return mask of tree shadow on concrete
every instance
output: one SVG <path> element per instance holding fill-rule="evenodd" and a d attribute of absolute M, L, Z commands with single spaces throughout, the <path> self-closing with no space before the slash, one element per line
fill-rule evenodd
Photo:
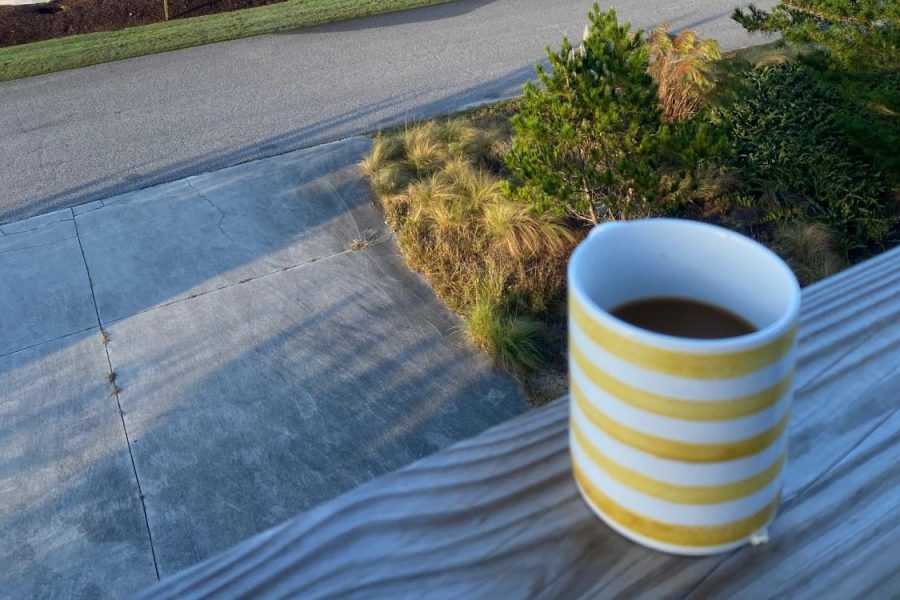
<path fill-rule="evenodd" d="M 245 334 L 259 339 L 255 346 L 222 357 L 215 340 L 200 340 L 182 349 L 186 356 L 219 359 L 204 377 L 146 378 L 133 382 L 129 365 L 123 365 L 123 401 L 130 430 L 142 441 L 135 445 L 135 463 L 147 496 L 148 515 L 162 573 L 172 573 L 353 487 L 518 414 L 525 408 L 513 384 L 484 364 L 483 360 L 452 332 L 458 323 L 413 300 L 426 289 L 398 292 L 374 279 L 361 283 L 357 293 L 314 307 L 302 307 L 311 313 L 282 328 L 269 329 L 254 316 L 250 307 L 238 319 L 248 323 Z M 169 357 L 152 355 L 142 362 L 148 367 Z M 354 260 L 369 261 L 360 254 Z"/>
<path fill-rule="evenodd" d="M 262 313 L 271 306 L 233 303 L 228 317 L 204 319 L 199 313 L 181 345 L 148 347 L 142 356 L 116 362 L 119 346 L 127 343 L 127 321 L 112 327 L 111 353 L 119 373 L 120 393 L 160 575 L 167 576 L 354 487 L 518 414 L 526 408 L 510 380 L 490 368 L 455 332 L 460 322 L 435 302 L 425 282 L 395 286 L 396 277 L 408 278 L 400 261 L 384 261 L 380 254 L 395 255 L 393 245 L 383 242 L 350 256 L 354 274 L 368 273 L 352 293 L 310 304 L 303 281 L 272 303 L 297 317 L 274 324 Z M 0 546 L 8 550 L 3 588 L 27 596 L 36 594 L 102 597 L 125 594 L 152 583 L 152 565 L 141 505 L 124 442 L 72 470 L 72 454 L 37 452 L 38 446 L 64 442 L 67 432 L 34 437 L 28 449 L 31 472 L 51 473 L 40 478 L 46 491 L 3 516 Z M 253 342 L 239 347 L 223 343 L 220 331 L 237 329 Z M 34 475 L 11 474 L 25 488 L 35 482 Z M 97 381 L 94 403 L 108 396 L 106 386 Z M 170 364 L 195 364 L 193 369 L 172 370 Z M 165 327 L 165 317 L 143 323 Z M 102 560 L 105 552 L 116 552 L 115 560 Z"/>
<path fill-rule="evenodd" d="M 434 296 L 427 284 L 404 265 L 350 157 L 336 158 L 325 147 L 319 159 L 335 161 L 332 178 L 304 177 L 302 165 L 293 166 L 280 206 L 308 201 L 296 183 L 306 180 L 335 202 L 295 223 L 286 211 L 271 214 L 270 231 L 254 220 L 253 239 L 278 231 L 267 243 L 241 247 L 222 237 L 219 259 L 199 267 L 189 254 L 169 267 L 188 274 L 146 287 L 123 318 L 103 323 L 110 333 L 109 352 L 149 518 L 149 526 L 164 574 L 187 565 L 361 483 L 515 415 L 527 408 L 512 380 L 496 371 L 458 335 L 460 323 Z M 0 472 L 11 487 L 2 490 L 7 511 L 0 511 L 0 543 L 10 558 L 2 587 L 31 594 L 103 597 L 147 578 L 148 544 L 138 489 L 115 400 L 101 363 L 99 371 L 72 373 L 70 379 L 34 389 L 32 410 L 5 414 L 0 432 L 0 447 L 19 449 L 2 455 Z M 379 240 L 365 250 L 317 258 L 309 264 L 248 281 L 232 280 L 238 269 L 278 256 L 309 231 L 332 229 L 340 223 L 351 233 L 379 226 Z M 0 385 L 15 383 L 30 365 L 36 382 L 45 377 L 37 357 L 67 360 L 67 350 L 105 362 L 105 353 L 96 329 L 32 349 L 35 359 L 1 362 Z M 178 175 L 207 170 L 316 138 L 325 126 L 320 124 L 231 153 L 201 157 L 179 168 Z M 149 209 L 166 200 L 165 188 L 158 199 L 120 198 L 106 207 L 75 218 L 83 224 L 96 218 L 101 235 L 107 229 L 99 216 L 112 210 Z M 222 191 L 213 184 L 174 203 L 167 215 L 174 220 L 185 205 L 204 206 L 204 194 L 216 202 Z M 514 73 L 499 83 L 448 99 L 456 103 L 508 90 L 520 76 Z M 150 235 L 143 245 L 125 235 L 120 244 L 134 243 L 138 257 L 172 243 L 165 235 Z M 388 112 L 377 121 L 386 125 L 441 110 L 439 101 L 414 114 Z M 252 175 L 237 171 L 222 177 L 249 190 L 245 202 L 256 203 Z M 97 290 L 103 285 L 97 252 L 92 260 L 87 227 L 80 229 Z M 226 277 L 217 290 L 183 299 L 184 293 L 215 277 Z M 339 289 L 324 297 L 309 287 L 313 278 Z M 81 404 L 72 391 L 86 380 L 92 400 Z M 116 443 L 89 453 L 94 438 L 102 434 Z M 107 567 L 122 575 L 107 580 L 116 590 L 101 589 Z M 106 283 L 109 294 L 128 287 L 122 279 Z M 203 226 L 224 226 L 214 208 Z M 270 287 L 275 277 L 294 281 L 283 290 Z M 95 437 L 85 423 L 106 419 Z M 101 555 L 114 551 L 122 560 L 103 563 Z M 174 298 L 181 300 L 158 310 L 147 310 Z M 0 398 L 20 398 L 7 387 Z M 151 226 L 137 218 L 138 231 Z"/>
<path fill-rule="evenodd" d="M 124 181 L 112 176 L 100 177 L 29 202 L 28 207 L 0 213 L 0 224 L 58 209 L 61 205 L 74 206 L 216 170 L 231 166 L 360 134 L 361 126 L 366 131 L 374 131 L 413 120 L 426 118 L 459 110 L 475 105 L 512 97 L 519 94 L 524 82 L 535 78 L 534 65 L 529 63 L 492 80 L 433 101 L 424 102 L 414 110 L 396 108 L 403 101 L 415 100 L 420 94 L 399 95 L 385 100 L 370 103 L 340 115 L 301 127 L 289 132 L 264 139 L 236 150 L 208 153 L 186 161 L 181 160 L 165 166 L 130 176 Z"/>

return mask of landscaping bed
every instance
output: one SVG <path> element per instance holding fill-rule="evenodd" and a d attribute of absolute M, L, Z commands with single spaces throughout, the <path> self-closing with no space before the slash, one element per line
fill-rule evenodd
<path fill-rule="evenodd" d="M 618 23 L 613 10 L 602 14 L 596 6 L 580 46 L 564 40 L 559 50 L 549 52 L 550 70 L 539 70 L 540 85 L 527 84 L 522 98 L 379 133 L 370 156 L 362 164 L 408 263 L 428 279 L 437 294 L 465 321 L 465 335 L 505 369 L 518 375 L 529 398 L 537 404 L 566 392 L 566 265 L 572 249 L 598 222 L 660 216 L 701 220 L 741 232 L 772 248 L 786 260 L 805 286 L 898 243 L 900 239 L 900 168 L 896 147 L 900 140 L 900 71 L 890 62 L 864 68 L 832 60 L 811 45 L 779 43 L 721 56 L 715 43 L 686 32 L 671 36 L 663 27 L 647 35 Z"/>
<path fill-rule="evenodd" d="M 85 33 L 116 30 L 165 20 L 163 0 L 58 0 L 50 3 L 18 6 L 0 6 L 0 46 L 14 45 Z M 170 19 L 178 19 L 225 12 L 277 3 L 285 0 L 168 0 Z"/>

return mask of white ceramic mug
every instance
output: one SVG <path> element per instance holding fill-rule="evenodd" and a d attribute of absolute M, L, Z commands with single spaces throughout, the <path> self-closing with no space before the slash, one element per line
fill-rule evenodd
<path fill-rule="evenodd" d="M 649 219 L 600 225 L 575 250 L 568 266 L 569 298 L 570 445 L 574 476 L 585 501 L 610 527 L 636 542 L 666 552 L 694 555 L 722 552 L 740 546 L 763 533 L 775 514 L 780 498 L 791 400 L 800 289 L 791 269 L 769 249 L 739 234 L 703 223 L 670 219 Z M 634 300 L 671 296 L 713 304 L 741 316 L 757 329 L 752 334 L 722 339 L 692 339 L 673 337 L 641 329 L 612 316 L 609 311 Z"/>

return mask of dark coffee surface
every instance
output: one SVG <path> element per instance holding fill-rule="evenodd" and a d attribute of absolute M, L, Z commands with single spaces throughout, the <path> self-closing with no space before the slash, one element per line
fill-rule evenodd
<path fill-rule="evenodd" d="M 610 311 L 612 315 L 637 327 L 666 335 L 688 338 L 711 339 L 735 337 L 755 332 L 756 328 L 740 316 L 714 305 L 687 299 L 662 297 L 638 300 L 621 305 Z"/>

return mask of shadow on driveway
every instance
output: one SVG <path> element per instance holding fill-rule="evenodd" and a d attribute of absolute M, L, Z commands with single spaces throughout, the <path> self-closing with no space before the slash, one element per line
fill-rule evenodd
<path fill-rule="evenodd" d="M 290 132 L 268 138 L 233 151 L 213 152 L 130 177 L 126 182 L 115 181 L 112 177 L 102 177 L 29 202 L 27 211 L 20 209 L 0 213 L 0 224 L 57 208 L 62 203 L 73 206 L 165 183 L 247 162 L 333 141 L 337 131 L 337 137 L 356 135 L 360 120 L 377 117 L 372 127 L 372 131 L 409 121 L 438 115 L 467 106 L 513 97 L 520 93 L 524 80 L 535 79 L 535 66 L 530 63 L 488 82 L 422 105 L 415 110 L 398 110 L 392 107 L 402 104 L 401 100 L 414 100 L 418 94 L 399 95 L 382 101 L 370 103 L 356 110 L 300 128 Z"/>
<path fill-rule="evenodd" d="M 460 323 L 435 297 L 426 283 L 406 268 L 356 166 L 370 145 L 365 138 L 354 138 L 110 198 L 46 223 L 47 216 L 17 226 L 23 249 L 47 227 L 73 228 L 90 277 L 71 279 L 71 297 L 88 293 L 109 336 L 109 347 L 102 345 L 98 329 L 64 321 L 51 339 L 23 340 L 28 347 L 0 357 L 0 565 L 0 589 L 15 596 L 118 597 L 185 567 L 346 490 L 518 414 L 527 408 L 512 379 L 495 371 L 458 334 Z M 41 320 L 60 302 L 0 284 L 0 303 Z M 203 170 L 316 135 L 311 129 L 227 155 L 202 157 L 182 169 Z M 47 254 L 32 250 L 15 259 L 31 265 L 35 290 L 48 290 Z M 376 240 L 365 250 L 348 251 L 349 243 L 366 236 Z M 111 372 L 121 392 L 111 395 Z"/>

